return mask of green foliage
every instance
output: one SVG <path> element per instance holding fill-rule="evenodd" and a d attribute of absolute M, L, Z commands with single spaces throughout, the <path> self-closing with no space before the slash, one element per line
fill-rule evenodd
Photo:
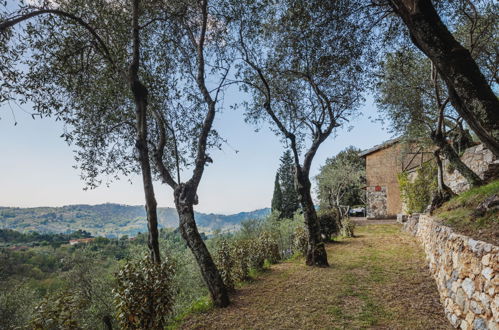
<path fill-rule="evenodd" d="M 340 232 L 341 236 L 346 237 L 354 237 L 354 233 L 356 225 L 353 221 L 351 221 L 349 217 L 348 217 L 341 219 L 341 228 Z"/>
<path fill-rule="evenodd" d="M 322 209 L 317 212 L 317 216 L 321 227 L 321 235 L 325 243 L 331 240 L 332 236 L 339 234 L 340 229 L 340 225 L 339 220 L 340 222 L 338 211 L 335 209 Z"/>
<path fill-rule="evenodd" d="M 366 180 L 365 175 L 365 159 L 359 156 L 360 149 L 351 146 L 339 152 L 336 156 L 326 159 L 326 164 L 320 168 L 320 173 L 316 176 L 317 186 L 317 192 L 321 208 L 326 209 L 337 208 L 342 205 L 360 205 L 364 204 L 364 192 L 361 188 L 365 186 Z"/>
<path fill-rule="evenodd" d="M 235 260 L 233 254 L 232 248 L 229 243 L 226 239 L 222 239 L 219 243 L 218 249 L 214 255 L 214 259 L 220 274 L 225 285 L 228 289 L 232 289 L 235 287 L 234 278 L 235 274 L 234 268 L 235 264 Z"/>
<path fill-rule="evenodd" d="M 79 329 L 83 329 L 82 325 L 78 322 L 79 314 L 85 302 L 72 292 L 67 290 L 45 298 L 43 300 L 35 309 L 34 316 L 30 323 L 30 328 L 38 330 L 57 329 L 66 330 Z"/>
<path fill-rule="evenodd" d="M 280 213 L 282 209 L 282 194 L 279 177 L 279 173 L 276 173 L 276 176 L 274 186 L 274 190 L 272 199 L 271 204 L 271 208 L 272 212 L 278 212 Z"/>
<path fill-rule="evenodd" d="M 175 291 L 172 285 L 173 277 L 175 273 L 175 266 L 166 256 L 160 265 L 155 263 L 148 257 L 146 256 L 141 259 L 134 261 L 127 261 L 120 269 L 116 277 L 115 302 L 117 310 L 117 319 L 122 329 L 159 329 L 163 327 L 172 311 L 173 307 Z"/>
<path fill-rule="evenodd" d="M 406 211 L 409 213 L 420 213 L 425 211 L 431 200 L 432 194 L 437 189 L 437 170 L 435 164 L 432 162 L 428 162 L 416 171 L 416 177 L 412 183 L 409 179 L 408 173 L 404 172 L 398 175 L 398 181 L 401 193 L 401 197 L 406 206 Z"/>
<path fill-rule="evenodd" d="M 293 241 L 293 248 L 296 253 L 298 253 L 305 256 L 308 248 L 308 233 L 304 227 L 297 227 L 294 234 Z"/>
<path fill-rule="evenodd" d="M 65 290 L 71 291 L 72 294 L 84 303 L 80 306 L 80 315 L 79 322 L 84 328 L 90 329 L 106 328 L 106 324 L 113 324 L 113 316 L 115 312 L 113 301 L 112 287 L 114 286 L 114 278 L 113 274 L 117 266 L 116 262 L 100 252 L 93 251 L 90 249 L 76 250 L 71 256 L 65 258 L 63 265 L 64 269 L 68 269 L 61 276 L 64 280 L 65 286 Z"/>
<path fill-rule="evenodd" d="M 279 168 L 276 174 L 276 178 L 274 186 L 274 194 L 272 200 L 272 212 L 278 212 L 281 219 L 282 218 L 292 218 L 294 213 L 300 208 L 299 200 L 299 196 L 295 188 L 295 166 L 293 158 L 290 151 L 286 150 L 280 159 L 281 163 Z"/>
<path fill-rule="evenodd" d="M 277 241 L 272 234 L 266 231 L 261 231 L 259 235 L 245 238 L 234 238 L 230 240 L 224 239 L 220 241 L 219 245 L 214 258 L 225 285 L 230 289 L 234 289 L 236 284 L 248 279 L 252 269 L 259 270 L 263 269 L 265 262 L 274 263 L 278 262 L 281 258 Z"/>
<path fill-rule="evenodd" d="M 20 329 L 24 327 L 32 316 L 34 311 L 36 300 L 36 294 L 33 289 L 30 288 L 23 284 L 16 284 L 12 283 L 0 289 L 0 329 L 10 330 L 11 329 Z"/>
<path fill-rule="evenodd" d="M 303 224 L 303 219 L 298 216 L 294 219 L 281 219 L 276 215 L 271 215 L 265 220 L 254 220 L 246 221 L 241 224 L 241 230 L 233 236 L 217 239 L 214 254 L 214 259 L 220 271 L 225 284 L 229 288 L 233 289 L 237 284 L 248 279 L 254 271 L 258 272 L 265 268 L 265 264 L 271 264 L 290 257 L 294 255 L 306 252 L 307 244 L 307 236 Z"/>
<path fill-rule="evenodd" d="M 49 244 L 54 247 L 58 247 L 62 244 L 68 243 L 70 239 L 88 238 L 92 237 L 90 233 L 83 230 L 78 230 L 72 233 L 66 234 L 61 234 L 49 233 L 41 234 L 37 232 L 33 232 L 23 233 L 10 229 L 0 229 L 0 245 L 10 245 L 23 244 L 32 246 Z M 11 217 L 15 217 L 15 213 L 14 215 Z"/>

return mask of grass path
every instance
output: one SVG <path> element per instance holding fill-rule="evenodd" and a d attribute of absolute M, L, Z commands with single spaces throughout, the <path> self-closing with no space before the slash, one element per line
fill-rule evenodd
<path fill-rule="evenodd" d="M 386 329 L 451 329 L 444 316 L 434 281 L 426 270 L 423 252 L 413 238 L 400 231 L 400 226 L 393 225 L 371 225 L 358 227 L 356 231 L 357 237 L 330 244 L 328 248 L 329 268 L 311 268 L 303 265 L 303 260 L 291 261 L 272 266 L 270 271 L 264 273 L 254 281 L 237 290 L 232 299 L 233 305 L 224 309 L 214 309 L 204 313 L 191 315 L 182 325 L 182 329 L 361 329 L 365 328 Z"/>

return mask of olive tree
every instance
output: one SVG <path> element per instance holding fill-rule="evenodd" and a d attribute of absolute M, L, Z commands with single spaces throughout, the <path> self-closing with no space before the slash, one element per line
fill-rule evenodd
<path fill-rule="evenodd" d="M 341 206 L 351 206 L 365 203 L 363 199 L 364 191 L 361 189 L 366 186 L 365 160 L 358 155 L 362 151 L 353 147 L 349 147 L 339 153 L 334 157 L 327 159 L 325 165 L 321 166 L 320 173 L 316 176 L 317 186 L 317 194 L 322 208 L 336 209 L 340 217 L 344 216 Z"/>
<path fill-rule="evenodd" d="M 327 255 L 320 236 L 320 228 L 311 194 L 310 171 L 315 154 L 322 143 L 333 133 L 334 129 L 346 123 L 354 114 L 362 99 L 361 92 L 364 85 L 363 67 L 365 53 L 368 48 L 366 44 L 366 33 L 362 33 L 362 21 L 358 19 L 359 4 L 347 1 L 324 2 L 320 1 L 280 1 L 273 3 L 265 1 L 232 2 L 230 15 L 235 18 L 231 25 L 235 40 L 234 45 L 241 57 L 237 77 L 242 89 L 251 94 L 251 100 L 245 104 L 247 120 L 254 123 L 269 122 L 272 128 L 292 150 L 295 169 L 295 182 L 308 232 L 307 265 L 328 266 Z"/>
<path fill-rule="evenodd" d="M 224 84 L 230 70 L 231 56 L 228 51 L 225 19 L 217 13 L 219 4 L 215 1 L 202 0 L 197 2 L 179 1 L 168 6 L 168 14 L 172 23 L 168 42 L 171 46 L 169 49 L 177 60 L 177 67 L 171 88 L 178 91 L 163 106 L 152 112 L 155 123 L 156 141 L 153 146 L 153 157 L 157 173 L 163 182 L 173 189 L 174 201 L 179 217 L 180 232 L 195 257 L 213 300 L 217 306 L 223 307 L 229 304 L 228 294 L 216 265 L 197 228 L 193 207 L 198 203 L 197 190 L 202 178 L 205 166 L 213 161 L 209 155 L 209 147 L 220 147 L 221 139 L 213 128 L 213 123 L 223 94 Z M 182 170 L 192 169 L 192 173 L 186 181 L 181 179 Z"/>
<path fill-rule="evenodd" d="M 490 43 L 497 44 L 497 29 L 499 22 L 496 15 L 498 8 L 497 3 L 489 0 L 475 1 L 462 0 L 451 2 L 438 2 L 434 3 L 430 0 L 382 0 L 370 2 L 375 7 L 390 8 L 400 19 L 404 25 L 412 43 L 430 59 L 446 85 L 450 102 L 458 113 L 468 124 L 481 140 L 495 155 L 499 157 L 499 101 L 495 93 L 493 84 L 497 84 L 497 52 L 497 47 L 492 46 L 492 50 L 489 55 L 488 68 L 483 66 L 483 61 L 473 56 L 475 46 Z M 462 19 L 466 20 L 470 26 L 467 36 L 468 42 L 459 39 L 455 25 Z M 494 80 L 488 80 L 483 74 L 488 70 L 494 72 Z"/>
<path fill-rule="evenodd" d="M 174 189 L 175 203 L 179 212 L 181 232 L 195 255 L 216 306 L 226 306 L 229 302 L 226 290 L 209 253 L 197 230 L 192 207 L 198 202 L 196 192 L 206 164 L 212 160 L 206 150 L 221 141 L 212 127 L 217 105 L 222 95 L 222 82 L 213 87 L 206 82 L 207 76 L 222 71 L 221 82 L 229 72 L 225 61 L 219 56 L 224 40 L 219 37 L 224 31 L 207 1 L 194 3 L 181 1 L 173 2 L 157 1 L 141 2 L 137 0 L 123 2 L 70 0 L 47 2 L 41 8 L 25 4 L 1 23 L 2 39 L 0 44 L 4 52 L 0 55 L 6 64 L 0 70 L 7 83 L 1 93 L 3 102 L 17 97 L 21 102 L 32 101 L 39 115 L 51 115 L 66 122 L 66 131 L 62 136 L 76 147 L 76 159 L 82 171 L 82 176 L 91 188 L 102 183 L 103 178 L 110 180 L 135 173 L 142 173 L 146 204 L 151 254 L 156 263 L 160 262 L 158 239 L 156 203 L 153 182 L 154 174 Z M 181 171 L 193 168 L 193 176 L 184 183 L 180 181 Z M 11 27 L 27 20 L 19 34 L 13 34 Z"/>
<path fill-rule="evenodd" d="M 449 141 L 449 136 L 458 137 L 466 137 L 466 132 L 462 124 L 462 119 L 450 105 L 448 95 L 443 87 L 443 83 L 430 61 L 410 50 L 396 52 L 388 55 L 381 69 L 380 80 L 377 89 L 376 100 L 383 118 L 388 119 L 391 125 L 392 131 L 405 136 L 409 139 L 420 141 L 430 140 L 432 145 L 438 149 L 434 159 L 440 164 L 440 152 L 444 155 L 455 168 L 464 176 L 471 186 L 477 186 L 483 184 L 483 180 L 466 165 L 461 160 L 458 153 Z M 443 185 L 443 181 L 439 180 L 439 193 L 450 190 Z M 463 143 L 468 144 L 470 140 L 464 139 Z M 441 167 L 439 166 L 439 178 L 441 178 Z"/>
<path fill-rule="evenodd" d="M 140 7 L 139 0 L 127 3 L 100 1 L 54 1 L 45 1 L 39 6 L 22 4 L 12 12 L 5 13 L 6 18 L 0 23 L 1 43 L 4 51 L 0 55 L 5 65 L 1 67 L 3 82 L 1 101 L 6 102 L 17 99 L 22 103 L 33 102 L 36 114 L 43 116 L 52 116 L 67 123 L 67 129 L 62 137 L 76 145 L 76 159 L 90 187 L 95 187 L 100 183 L 97 178 L 100 173 L 113 174 L 120 171 L 126 175 L 132 171 L 142 174 L 149 233 L 149 244 L 152 259 L 159 263 L 160 258 L 158 241 L 156 205 L 147 142 L 148 137 L 146 116 L 148 103 L 148 88 L 144 85 L 141 71 L 143 48 L 141 44 L 145 31 L 138 25 L 147 9 Z"/>

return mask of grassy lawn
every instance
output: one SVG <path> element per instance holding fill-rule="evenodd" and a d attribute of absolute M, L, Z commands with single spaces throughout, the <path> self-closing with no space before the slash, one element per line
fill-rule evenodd
<path fill-rule="evenodd" d="M 475 188 L 465 192 L 446 203 L 439 209 L 435 211 L 435 216 L 443 223 L 455 229 L 456 231 L 472 237 L 478 239 L 491 243 L 495 245 L 499 245 L 499 208 L 487 212 L 483 214 L 475 212 L 476 207 L 486 199 L 494 195 L 499 195 L 499 180 L 494 181 L 481 187 Z"/>
<path fill-rule="evenodd" d="M 370 328 L 411 329 L 451 329 L 443 314 L 434 282 L 426 270 L 423 252 L 413 238 L 401 232 L 399 225 L 371 225 L 358 227 L 355 238 L 342 239 L 328 245 L 329 268 L 312 268 L 304 266 L 304 261 L 299 259 L 271 266 L 270 271 L 264 273 L 251 283 L 240 288 L 232 298 L 233 304 L 226 309 L 213 309 L 203 313 L 192 314 L 180 327 L 187 329 L 362 329 Z"/>

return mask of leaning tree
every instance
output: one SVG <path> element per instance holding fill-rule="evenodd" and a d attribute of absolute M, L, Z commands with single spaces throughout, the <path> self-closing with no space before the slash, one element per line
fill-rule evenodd
<path fill-rule="evenodd" d="M 468 124 L 484 144 L 492 151 L 494 155 L 499 156 L 499 101 L 494 91 L 493 83 L 497 84 L 497 46 L 497 31 L 499 22 L 497 15 L 498 6 L 497 2 L 490 0 L 474 1 L 464 0 L 434 3 L 430 0 L 381 0 L 370 2 L 377 11 L 381 8 L 382 18 L 389 15 L 384 9 L 388 8 L 398 16 L 405 26 L 412 43 L 430 59 L 446 84 L 450 101 L 457 112 Z M 485 35 L 485 43 L 492 43 L 492 50 L 488 58 L 492 60 L 487 64 L 492 64 L 495 78 L 491 81 L 487 80 L 482 72 L 491 68 L 484 68 L 482 61 L 473 57 L 473 48 L 478 44 L 482 44 Z M 462 19 L 466 20 L 470 26 L 467 43 L 459 40 L 455 23 Z"/>
<path fill-rule="evenodd" d="M 332 134 L 334 129 L 347 122 L 355 112 L 362 100 L 361 93 L 364 83 L 363 71 L 364 55 L 367 49 L 367 34 L 361 33 L 363 21 L 358 20 L 359 4 L 349 1 L 280 1 L 274 4 L 263 1 L 232 1 L 227 7 L 233 19 L 230 26 L 235 39 L 234 45 L 241 57 L 236 81 L 240 84 L 242 90 L 251 94 L 251 100 L 245 104 L 247 121 L 258 123 L 268 121 L 273 129 L 292 150 L 295 169 L 295 180 L 308 232 L 307 265 L 328 266 L 327 255 L 320 236 L 320 228 L 311 194 L 310 173 L 313 159 L 320 145 Z"/>

